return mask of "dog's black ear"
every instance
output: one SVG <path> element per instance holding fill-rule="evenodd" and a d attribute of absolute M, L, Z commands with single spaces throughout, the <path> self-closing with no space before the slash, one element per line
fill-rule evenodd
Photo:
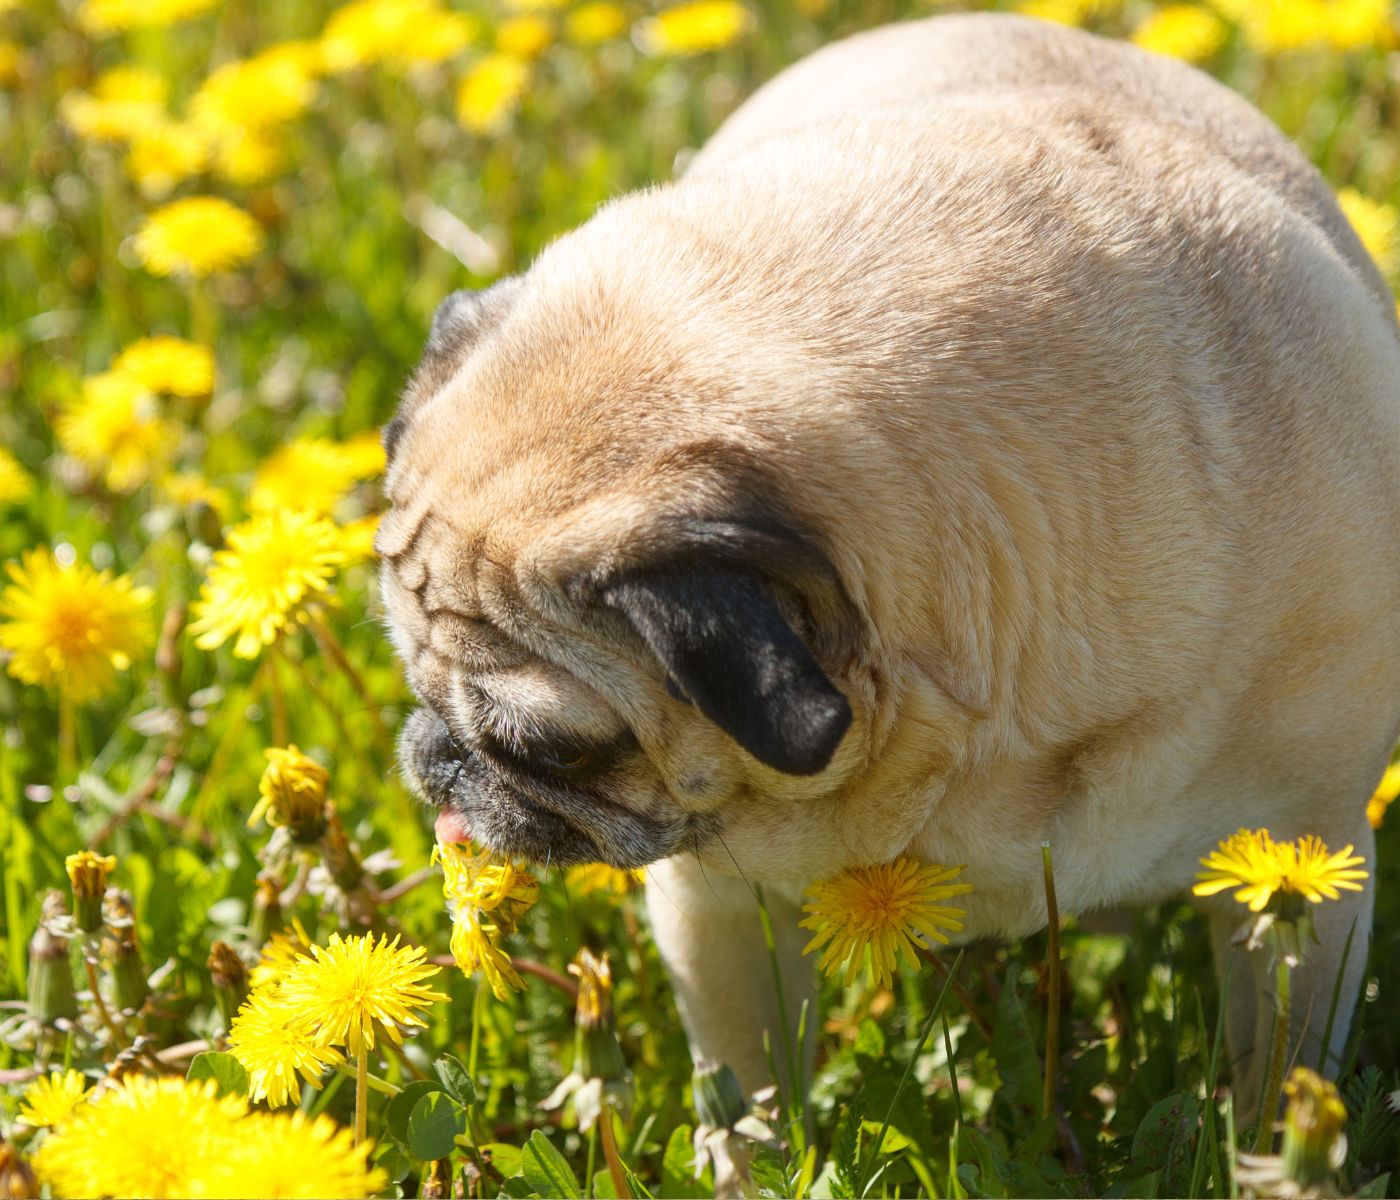
<path fill-rule="evenodd" d="M 760 762 L 790 775 L 812 775 L 825 769 L 852 720 L 850 707 L 751 571 L 742 568 L 678 565 L 630 575 L 605 587 L 600 599 L 626 616 L 687 698 Z"/>

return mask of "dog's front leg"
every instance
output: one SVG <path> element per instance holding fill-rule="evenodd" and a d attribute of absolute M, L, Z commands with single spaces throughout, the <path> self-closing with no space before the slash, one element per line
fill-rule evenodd
<path fill-rule="evenodd" d="M 747 1093 L 773 1082 L 764 1048 L 766 1030 L 781 1081 L 786 1082 L 790 1053 L 784 1050 L 784 1031 L 795 1042 L 801 1003 L 815 998 L 815 978 L 810 963 L 802 959 L 803 931 L 799 929 L 800 895 L 772 884 L 764 887 L 764 900 L 772 921 L 787 1010 L 785 1023 L 781 1018 L 772 967 L 763 936 L 758 904 L 750 883 L 703 871 L 696 859 L 682 855 L 648 867 L 647 902 L 656 941 L 669 971 L 694 1058 L 724 1062 L 734 1069 Z M 808 1017 L 808 1046 L 796 1051 L 808 1062 L 818 1017 L 814 1011 Z"/>

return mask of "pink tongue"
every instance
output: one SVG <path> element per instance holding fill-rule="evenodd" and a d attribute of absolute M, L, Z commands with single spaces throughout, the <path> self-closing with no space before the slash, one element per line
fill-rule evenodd
<path fill-rule="evenodd" d="M 439 843 L 446 844 L 471 842 L 471 833 L 461 815 L 449 809 L 443 809 L 436 818 L 435 825 L 436 838 Z"/>

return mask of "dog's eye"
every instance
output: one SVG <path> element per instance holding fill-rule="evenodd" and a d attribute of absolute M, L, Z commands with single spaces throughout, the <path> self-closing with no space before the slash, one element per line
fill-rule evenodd
<path fill-rule="evenodd" d="M 590 754 L 584 750 L 576 750 L 563 755 L 558 755 L 542 752 L 534 756 L 540 764 L 552 770 L 566 773 L 581 770 L 590 763 Z"/>

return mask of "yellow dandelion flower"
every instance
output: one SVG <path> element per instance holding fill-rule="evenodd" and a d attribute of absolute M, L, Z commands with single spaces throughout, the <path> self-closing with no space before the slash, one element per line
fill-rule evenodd
<path fill-rule="evenodd" d="M 312 1087 L 319 1088 L 321 1076 L 327 1068 L 345 1061 L 338 1050 L 320 1041 L 312 1024 L 283 1000 L 279 988 L 257 989 L 240 1008 L 231 1025 L 228 1036 L 229 1050 L 248 1071 L 250 1099 L 264 1100 L 272 1107 L 300 1103 L 302 1078 Z M 270 1193 L 257 1191 L 248 1194 L 265 1195 Z"/>
<path fill-rule="evenodd" d="M 463 79 L 456 96 L 456 110 L 459 121 L 470 131 L 482 135 L 499 132 L 519 105 L 530 84 L 531 68 L 529 62 L 501 53 L 491 53 L 478 60 Z"/>
<path fill-rule="evenodd" d="M 100 896 L 105 890 L 108 878 L 118 864 L 114 855 L 100 855 L 87 849 L 65 857 L 65 869 L 75 893 Z"/>
<path fill-rule="evenodd" d="M 566 34 L 571 41 L 581 45 L 595 45 L 621 37 L 626 28 L 626 17 L 621 7 L 606 0 L 597 0 L 580 6 L 569 13 L 565 21 Z"/>
<path fill-rule="evenodd" d="M 434 848 L 432 861 L 441 863 L 444 871 L 444 896 L 453 925 L 450 948 L 458 968 L 468 975 L 481 971 L 498 999 L 506 1000 L 511 989 L 522 990 L 523 983 L 507 955 L 500 947 L 498 938 L 513 931 L 522 915 L 538 898 L 538 884 L 530 875 L 508 862 L 498 862 L 490 852 L 473 852 L 470 847 L 458 843 L 438 844 Z"/>
<path fill-rule="evenodd" d="M 264 990 L 281 982 L 299 959 L 310 956 L 313 943 L 299 919 L 293 918 L 292 925 L 282 931 L 273 933 L 261 952 L 260 960 L 250 973 L 249 982 L 254 991 Z"/>
<path fill-rule="evenodd" d="M 527 60 L 539 57 L 553 41 L 553 28 L 549 20 L 536 14 L 525 14 L 505 20 L 499 26 L 496 33 L 496 47 L 499 52 L 511 57 Z"/>
<path fill-rule="evenodd" d="M 288 157 L 286 141 L 282 135 L 271 129 L 222 129 L 217 136 L 211 168 L 219 178 L 240 186 L 249 186 L 274 177 L 286 168 Z"/>
<path fill-rule="evenodd" d="M 146 196 L 156 198 L 165 196 L 179 183 L 203 171 L 209 161 L 210 141 L 206 132 L 191 122 L 172 121 L 163 117 L 134 131 L 126 161 L 127 174 L 136 182 Z"/>
<path fill-rule="evenodd" d="M 322 438 L 300 437 L 275 452 L 259 468 L 249 495 L 250 505 L 255 511 L 296 508 L 323 514 L 330 514 L 355 484 L 382 472 L 385 458 L 377 437 L 371 435 L 344 443 Z"/>
<path fill-rule="evenodd" d="M 514 968 L 511 959 L 494 940 L 497 932 L 494 926 L 483 923 L 473 910 L 465 909 L 453 918 L 453 925 L 449 948 L 458 967 L 468 976 L 481 972 L 496 998 L 503 1001 L 509 998 L 510 992 L 523 990 L 524 983 Z"/>
<path fill-rule="evenodd" d="M 1334 49 L 1344 52 L 1372 49 L 1395 49 L 1396 29 L 1394 11 L 1391 0 L 1323 0 L 1324 16 L 1320 23 L 1323 42 Z"/>
<path fill-rule="evenodd" d="M 1366 813 L 1368 821 L 1373 829 L 1381 828 L 1386 810 L 1400 794 L 1400 762 L 1388 767 L 1368 803 Z"/>
<path fill-rule="evenodd" d="M 27 54 L 19 44 L 9 39 L 0 39 L 0 88 L 17 88 L 22 77 L 26 72 Z"/>
<path fill-rule="evenodd" d="M 329 70 L 342 71 L 382 62 L 402 66 L 445 61 L 478 37 L 478 26 L 468 14 L 444 11 L 435 0 L 356 0 L 337 9 L 327 22 L 321 37 L 321 50 Z"/>
<path fill-rule="evenodd" d="M 155 1200 L 197 1195 L 200 1173 L 238 1140 L 239 1118 L 246 1114 L 246 1100 L 236 1095 L 218 1097 L 212 1079 L 193 1085 L 180 1078 L 131 1075 L 76 1110 L 62 1126 L 51 1131 L 33 1158 L 36 1175 L 58 1195 L 151 1197 Z"/>
<path fill-rule="evenodd" d="M 130 494 L 166 465 L 179 440 L 179 429 L 160 415 L 156 397 L 132 377 L 111 371 L 84 379 L 82 397 L 59 413 L 55 421 L 55 432 L 62 447 L 94 473 L 98 473 L 113 492 Z"/>
<path fill-rule="evenodd" d="M 154 597 L 150 589 L 135 587 L 127 576 L 113 577 L 109 571 L 96 572 L 81 562 L 62 566 L 48 549 L 24 551 L 19 562 L 6 564 L 11 583 L 0 596 L 0 645 L 11 653 L 7 668 L 11 675 L 27 683 L 57 687 L 77 703 L 92 701 L 115 687 L 117 671 L 125 671 L 148 644 L 149 634 L 146 613 Z"/>
<path fill-rule="evenodd" d="M 497 859 L 490 851 L 474 852 L 469 846 L 459 843 L 439 843 L 433 848 L 432 861 L 441 863 L 444 871 L 444 895 L 451 909 L 469 908 L 477 912 L 490 914 L 495 924 L 505 933 L 514 932 L 520 918 L 538 899 L 538 883 L 530 874 L 509 861 Z"/>
<path fill-rule="evenodd" d="M 166 120 L 165 105 L 168 89 L 164 80 L 153 72 L 140 67 L 122 66 L 107 71 L 96 80 L 91 93 L 73 93 L 65 97 L 59 108 L 64 120 L 77 136 L 92 141 L 126 141 Z"/>
<path fill-rule="evenodd" d="M 372 514 L 349 522 L 340 527 L 342 538 L 341 543 L 348 563 L 370 560 L 375 557 L 374 540 L 380 519 L 378 515 Z"/>
<path fill-rule="evenodd" d="M 110 855 L 104 856 L 85 850 L 65 857 L 65 869 L 69 878 L 74 902 L 74 917 L 78 928 L 92 933 L 102 926 L 102 906 L 108 879 L 117 866 L 117 859 Z"/>
<path fill-rule="evenodd" d="M 1388 0 L 1215 0 L 1215 5 L 1227 16 L 1238 23 L 1245 40 L 1252 49 L 1263 55 L 1275 55 L 1312 47 L 1329 47 L 1344 52 L 1394 46 L 1395 30 Z"/>
<path fill-rule="evenodd" d="M 596 892 L 604 892 L 616 897 L 621 897 L 645 882 L 645 873 L 644 869 L 622 870 L 601 863 L 581 865 L 569 868 L 565 876 L 566 887 L 582 897 Z"/>
<path fill-rule="evenodd" d="M 325 831 L 328 773 L 321 764 L 300 752 L 294 744 L 284 748 L 268 748 L 263 752 L 268 761 L 259 784 L 259 799 L 246 823 L 250 829 L 264 816 L 272 827 L 288 826 L 296 840 L 303 842 L 314 841 Z"/>
<path fill-rule="evenodd" d="M 1334 854 L 1317 838 L 1310 835 L 1295 842 L 1276 843 L 1266 830 L 1238 830 L 1201 861 L 1208 870 L 1198 873 L 1198 881 L 1191 889 L 1196 896 L 1211 896 L 1231 888 L 1238 888 L 1233 898 L 1256 913 L 1264 910 L 1276 894 L 1294 893 L 1312 902 L 1339 898 L 1339 889 L 1361 891 L 1367 872 L 1356 869 L 1365 859 L 1352 855 L 1353 845 Z"/>
<path fill-rule="evenodd" d="M 1394 207 L 1371 200 L 1354 189 L 1346 188 L 1338 192 L 1337 199 L 1340 207 L 1382 274 L 1389 278 L 1400 268 L 1400 215 Z"/>
<path fill-rule="evenodd" d="M 191 508 L 197 505 L 207 505 L 221 519 L 227 516 L 232 506 L 231 499 L 226 491 L 213 485 L 197 472 L 187 471 L 163 476 L 156 482 L 161 494 L 170 503 L 181 508 Z"/>
<path fill-rule="evenodd" d="M 459 12 L 434 12 L 425 17 L 418 36 L 408 49 L 400 53 L 399 59 L 410 64 L 429 64 L 445 62 L 481 39 L 480 25 L 468 14 Z"/>
<path fill-rule="evenodd" d="M 276 1114 L 253 1112 L 238 1123 L 239 1139 L 219 1159 L 204 1166 L 199 1196 L 204 1198 L 252 1196 L 296 1200 L 353 1200 L 382 1193 L 389 1184 L 383 1169 L 369 1166 L 367 1157 L 374 1145 L 369 1139 L 357 1148 L 350 1130 L 340 1128 L 326 1115 L 311 1118 L 302 1113 Z"/>
<path fill-rule="evenodd" d="M 804 906 L 801 926 L 815 931 L 803 954 L 823 947 L 818 966 L 829 975 L 836 975 L 844 964 L 846 985 L 850 985 L 868 956 L 877 986 L 890 986 L 900 955 L 911 968 L 917 965 L 915 933 L 947 944 L 946 930 L 959 931 L 964 910 L 941 905 L 937 902 L 972 891 L 970 884 L 950 882 L 963 868 L 926 865 L 905 856 L 889 863 L 867 868 L 848 868 L 834 878 L 816 883 L 807 891 L 812 901 Z"/>
<path fill-rule="evenodd" d="M 123 349 L 111 365 L 111 372 L 129 377 L 149 391 L 191 397 L 204 396 L 212 391 L 214 380 L 214 360 L 209 348 L 170 335 L 140 339 Z"/>
<path fill-rule="evenodd" d="M 440 969 L 424 962 L 425 950 L 421 947 L 400 947 L 398 934 L 391 943 L 385 934 L 377 945 L 373 935 L 343 938 L 332 932 L 328 946 L 312 946 L 312 959 L 300 959 L 282 980 L 282 998 L 297 1015 L 311 1021 L 324 1044 L 345 1045 L 356 1058 L 375 1045 L 376 1033 L 381 1031 L 397 1044 L 402 1042 L 401 1027 L 427 1027 L 416 1011 L 448 997 L 422 984 Z"/>
<path fill-rule="evenodd" d="M 6 448 L 0 446 L 0 505 L 13 504 L 28 498 L 32 491 L 33 481 Z"/>
<path fill-rule="evenodd" d="M 1077 27 L 1085 26 L 1095 19 L 1109 15 L 1120 6 L 1119 0 L 1024 0 L 1015 7 L 1019 13 L 1040 19 Z"/>
<path fill-rule="evenodd" d="M 84 0 L 77 11 L 78 24 L 90 34 L 105 35 L 135 28 L 163 26 L 183 21 L 202 14 L 212 8 L 219 0 Z"/>
<path fill-rule="evenodd" d="M 1319 903 L 1324 899 L 1340 899 L 1340 889 L 1362 892 L 1364 886 L 1360 881 L 1368 878 L 1368 872 L 1358 869 L 1365 857 L 1352 855 L 1354 847 L 1349 844 L 1337 853 L 1330 852 L 1321 839 L 1312 834 L 1299 839 L 1295 845 L 1294 860 L 1287 877 L 1287 887 L 1313 903 Z"/>
<path fill-rule="evenodd" d="M 639 24 L 637 30 L 639 44 L 651 54 L 685 56 L 721 49 L 733 44 L 748 34 L 754 26 L 753 16 L 745 6 L 732 0 L 697 0 L 697 2 L 672 7 Z"/>
<path fill-rule="evenodd" d="M 250 58 L 226 63 L 214 70 L 204 81 L 191 99 L 190 110 L 195 121 L 209 130 L 259 128 L 288 121 L 304 113 L 315 98 L 317 85 L 304 48 L 294 43 L 288 50 L 275 45 Z"/>
<path fill-rule="evenodd" d="M 177 274 L 202 277 L 240 265 L 253 257 L 262 245 L 262 229 L 249 214 L 226 201 L 213 196 L 196 196 L 172 202 L 150 214 L 135 237 L 135 253 L 149 272 L 162 276 Z"/>
<path fill-rule="evenodd" d="M 29 1085 L 21 1096 L 21 1106 L 17 1118 L 20 1123 L 35 1127 L 51 1127 L 60 1125 L 68 1119 L 87 1096 L 89 1090 L 84 1076 L 76 1070 L 70 1069 L 62 1072 L 53 1072 L 46 1076 L 42 1076 Z"/>
<path fill-rule="evenodd" d="M 1132 36 L 1132 41 L 1144 49 L 1198 64 L 1212 56 L 1223 46 L 1227 34 L 1226 26 L 1212 10 L 1190 4 L 1170 4 L 1154 11 Z"/>
<path fill-rule="evenodd" d="M 229 531 L 226 548 L 218 552 L 192 611 L 197 620 L 190 626 L 200 648 L 213 649 L 235 636 L 234 656 L 253 659 L 295 621 L 304 618 L 304 604 L 327 591 L 336 569 L 346 561 L 338 529 L 331 521 L 299 509 L 260 513 Z"/>

